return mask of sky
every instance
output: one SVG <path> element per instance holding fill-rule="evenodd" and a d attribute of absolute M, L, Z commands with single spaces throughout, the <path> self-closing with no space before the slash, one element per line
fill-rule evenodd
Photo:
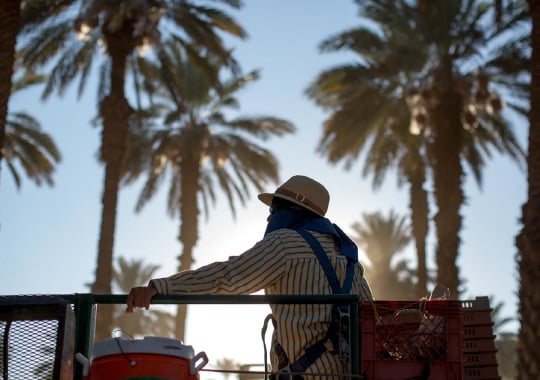
<path fill-rule="evenodd" d="M 238 115 L 270 115 L 290 120 L 298 129 L 294 135 L 272 140 L 266 145 L 278 157 L 282 182 L 296 174 L 308 175 L 323 183 L 331 194 L 328 218 L 350 233 L 353 222 L 362 221 L 362 214 L 380 211 L 386 216 L 391 209 L 404 216 L 408 211 L 407 187 L 398 188 L 394 177 L 389 174 L 381 189 L 373 191 L 370 178 L 361 177 L 362 161 L 347 171 L 340 165 L 330 165 L 316 151 L 326 114 L 304 95 L 304 91 L 320 72 L 336 65 L 354 62 L 356 57 L 345 53 L 319 54 L 317 47 L 322 40 L 359 24 L 356 5 L 351 0 L 259 0 L 246 2 L 241 11 L 230 12 L 250 34 L 246 41 L 227 40 L 245 72 L 260 68 L 262 77 L 239 93 L 240 109 Z M 90 125 L 96 111 L 95 80 L 80 100 L 76 99 L 74 86 L 61 98 L 55 96 L 43 102 L 37 89 L 17 94 L 10 101 L 10 112 L 24 110 L 39 119 L 44 129 L 51 134 L 60 148 L 63 158 L 54 176 L 55 187 L 37 187 L 26 179 L 19 191 L 2 162 L 0 182 L 0 295 L 88 293 L 95 273 L 104 168 L 96 159 L 100 139 L 99 130 Z M 516 317 L 518 283 L 515 238 L 520 229 L 519 219 L 526 196 L 526 172 L 507 158 L 494 155 L 484 171 L 482 188 L 478 187 L 469 174 L 464 181 L 466 204 L 462 207 L 463 223 L 458 264 L 467 289 L 465 297 L 493 296 L 496 303 L 503 302 L 502 317 Z M 263 363 L 262 323 L 269 309 L 266 305 L 198 305 L 190 306 L 185 343 L 193 346 L 196 352 L 205 351 L 210 359 L 209 369 L 218 359 L 226 357 L 241 363 Z M 179 222 L 166 214 L 166 185 L 141 212 L 135 213 L 135 204 L 142 187 L 142 180 L 120 191 L 114 255 L 158 265 L 157 278 L 173 274 L 177 267 Z M 194 251 L 195 267 L 242 253 L 261 238 L 266 225 L 267 207 L 258 201 L 254 189 L 251 198 L 234 220 L 226 201 L 220 197 L 210 212 L 208 221 L 202 219 L 199 224 L 200 239 Z M 522 120 L 515 120 L 515 130 L 522 144 L 526 144 L 528 124 Z M 434 269 L 433 229 L 428 242 L 428 265 Z M 412 243 L 400 256 L 415 260 Z M 506 330 L 517 331 L 519 325 L 515 322 L 506 326 Z M 202 378 L 220 378 L 217 374 L 205 373 Z M 277 184 L 268 184 L 268 191 L 274 191 Z"/>

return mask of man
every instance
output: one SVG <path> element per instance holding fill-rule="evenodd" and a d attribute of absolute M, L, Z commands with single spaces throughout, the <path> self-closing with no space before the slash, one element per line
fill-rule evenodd
<path fill-rule="evenodd" d="M 264 288 L 266 295 L 317 295 L 332 294 L 332 290 L 323 265 L 311 244 L 303 237 L 306 232 L 320 244 L 340 284 L 344 283 L 348 269 L 350 267 L 350 293 L 359 295 L 363 299 L 372 299 L 371 289 L 363 276 L 363 268 L 358 261 L 357 247 L 337 226 L 324 217 L 329 206 L 329 193 L 323 185 L 309 177 L 297 175 L 290 178 L 273 193 L 263 193 L 258 196 L 261 201 L 270 206 L 270 214 L 267 219 L 268 223 L 263 239 L 239 256 L 231 257 L 226 262 L 216 262 L 197 269 L 181 272 L 166 278 L 152 279 L 147 287 L 135 287 L 130 291 L 127 301 L 127 312 L 133 312 L 135 307 L 149 307 L 152 297 L 157 294 L 251 294 Z M 337 379 L 348 371 L 336 353 L 328 344 L 327 333 L 332 317 L 332 305 L 309 304 L 305 305 L 270 305 L 274 324 L 271 355 L 272 369 L 283 371 L 287 369 L 320 378 Z M 315 354 L 305 355 L 307 349 L 317 345 L 324 348 Z M 337 376 L 325 376 L 321 374 L 334 374 Z"/>

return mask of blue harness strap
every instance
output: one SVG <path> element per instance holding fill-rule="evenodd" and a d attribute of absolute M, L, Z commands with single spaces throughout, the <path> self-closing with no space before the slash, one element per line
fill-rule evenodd
<path fill-rule="evenodd" d="M 305 230 L 296 230 L 308 243 L 311 247 L 324 271 L 332 290 L 332 294 L 349 294 L 352 285 L 354 274 L 354 263 L 349 258 L 347 262 L 346 276 L 344 280 L 343 286 L 340 286 L 336 273 L 328 257 L 317 239 L 312 234 Z M 293 372 L 303 372 L 315 362 L 327 349 L 325 343 L 330 339 L 336 348 L 336 323 L 331 323 L 325 337 L 318 342 L 307 348 L 302 356 L 295 362 L 291 364 L 283 349 L 279 343 L 275 342 L 274 349 L 279 359 L 279 370 L 286 368 Z M 339 318 L 339 309 L 349 307 L 346 305 L 333 305 L 332 318 L 334 319 Z"/>
<path fill-rule="evenodd" d="M 336 273 L 330 262 L 330 261 L 319 242 L 312 234 L 305 230 L 298 230 L 297 232 L 308 242 L 316 255 L 326 275 L 332 289 L 333 294 L 348 294 L 351 289 L 354 271 L 354 266 L 351 260 L 348 259 L 346 275 L 343 286 L 340 286 Z"/>

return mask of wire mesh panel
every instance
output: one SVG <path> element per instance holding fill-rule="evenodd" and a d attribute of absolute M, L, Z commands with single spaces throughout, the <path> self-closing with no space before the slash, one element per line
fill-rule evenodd
<path fill-rule="evenodd" d="M 52 379 L 54 368 L 56 345 L 56 333 L 58 329 L 58 321 L 46 321 L 39 320 L 35 321 L 16 321 L 0 322 L 0 327 L 4 332 L 4 336 L 8 337 L 7 342 L 0 355 L 2 359 L 2 372 L 8 375 L 8 378 L 18 379 L 27 378 Z"/>
<path fill-rule="evenodd" d="M 5 380 L 23 380 L 28 379 L 37 380 L 67 380 L 73 378 L 73 368 L 74 320 L 72 308 L 67 302 L 45 296 L 9 296 L 0 298 L 0 379 Z"/>

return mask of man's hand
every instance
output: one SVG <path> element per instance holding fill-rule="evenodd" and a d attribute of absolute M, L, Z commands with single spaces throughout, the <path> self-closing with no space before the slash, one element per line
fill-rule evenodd
<path fill-rule="evenodd" d="M 135 287 L 131 289 L 127 299 L 127 304 L 126 313 L 133 313 L 136 307 L 143 307 L 147 310 L 149 309 L 151 300 L 154 295 L 158 294 L 157 290 L 153 287 L 147 286 L 145 287 Z"/>

